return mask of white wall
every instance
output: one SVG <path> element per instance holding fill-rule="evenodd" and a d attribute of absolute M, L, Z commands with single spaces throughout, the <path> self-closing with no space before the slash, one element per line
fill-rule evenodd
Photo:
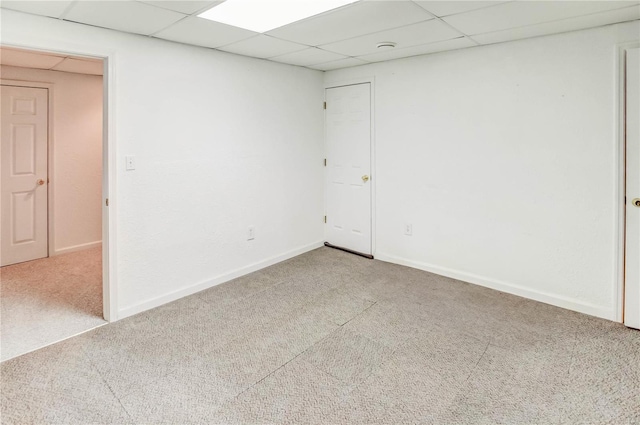
<path fill-rule="evenodd" d="M 88 247 L 99 245 L 102 237 L 102 203 L 101 199 L 102 181 L 102 100 L 103 85 L 101 76 L 89 75 L 5 66 L 0 66 L 0 72 L 3 79 L 49 83 L 53 84 L 53 113 L 51 119 L 53 123 L 53 168 L 49 170 L 50 186 L 53 190 L 53 198 L 48 201 L 53 204 L 54 250 L 48 255 L 54 255 Z"/>
<path fill-rule="evenodd" d="M 3 10 L 2 15 L 2 42 L 6 44 L 83 52 L 110 52 L 115 64 L 115 109 L 115 134 L 117 154 L 117 271 L 119 316 L 123 317 L 194 292 L 233 276 L 320 245 L 322 241 L 322 144 L 323 126 L 322 103 L 322 73 L 306 69 L 133 35 Z M 125 171 L 124 155 L 136 155 L 136 171 Z M 257 239 L 247 242 L 246 235 L 248 225 L 255 225 Z"/>
<path fill-rule="evenodd" d="M 617 182 L 617 43 L 640 39 L 640 27 L 637 21 L 607 27 L 327 72 L 326 83 L 375 76 L 376 181 L 377 187 L 376 257 L 428 270 L 617 321 L 616 313 Z M 413 236 L 403 236 L 403 223 L 413 223 Z"/>

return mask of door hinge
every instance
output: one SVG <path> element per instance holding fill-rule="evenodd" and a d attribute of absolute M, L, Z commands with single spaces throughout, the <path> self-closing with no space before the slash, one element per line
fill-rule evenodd
<path fill-rule="evenodd" d="M 327 102 L 324 102 L 324 108 L 326 111 L 327 107 Z"/>
<path fill-rule="evenodd" d="M 324 223 L 327 223 L 327 217 L 325 214 L 324 219 Z"/>
<path fill-rule="evenodd" d="M 106 198 L 106 202 L 105 203 L 108 208 L 109 205 L 109 200 L 110 199 Z"/>
<path fill-rule="evenodd" d="M 327 164 L 327 160 L 325 157 L 324 161 L 324 165 L 326 168 Z"/>

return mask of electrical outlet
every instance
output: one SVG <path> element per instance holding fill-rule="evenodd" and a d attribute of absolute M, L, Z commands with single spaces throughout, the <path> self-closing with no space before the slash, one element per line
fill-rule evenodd
<path fill-rule="evenodd" d="M 135 156 L 127 156 L 125 157 L 126 165 L 126 170 L 128 171 L 135 170 L 136 166 L 135 165 Z"/>
<path fill-rule="evenodd" d="M 254 226 L 250 226 L 248 229 L 247 236 L 247 240 L 254 240 L 255 238 L 255 228 Z"/>
<path fill-rule="evenodd" d="M 408 236 L 412 236 L 412 224 L 405 224 L 404 227 L 404 234 Z"/>

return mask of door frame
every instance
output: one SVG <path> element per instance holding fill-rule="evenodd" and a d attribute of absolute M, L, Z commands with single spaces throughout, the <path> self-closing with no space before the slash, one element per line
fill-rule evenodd
<path fill-rule="evenodd" d="M 376 250 L 376 190 L 377 180 L 376 157 L 375 116 L 375 76 L 343 80 L 338 80 L 329 82 L 325 82 L 323 90 L 323 98 L 326 103 L 326 93 L 327 89 L 370 83 L 370 139 L 371 195 L 371 255 L 375 258 Z M 326 109 L 324 109 L 324 118 L 323 153 L 325 160 L 327 157 L 327 140 L 326 135 L 327 131 L 326 118 Z M 323 188 L 324 202 L 324 211 L 326 217 L 327 197 L 327 188 L 326 177 L 327 169 L 325 165 L 324 170 Z M 326 241 L 326 225 L 323 229 L 324 238 Z"/>
<path fill-rule="evenodd" d="M 55 189 L 49 182 L 50 177 L 53 173 L 54 161 L 54 122 L 53 118 L 54 98 L 54 84 L 50 83 L 33 81 L 31 80 L 0 79 L 0 85 L 29 88 L 41 88 L 47 90 L 47 105 L 48 109 L 47 130 L 47 201 L 47 235 L 48 239 L 47 244 L 47 257 L 53 255 L 55 251 L 54 240 L 55 242 L 54 209 L 55 200 L 54 193 Z"/>
<path fill-rule="evenodd" d="M 103 163 L 102 180 L 102 247 L 103 317 L 108 322 L 113 322 L 119 319 L 118 314 L 117 269 L 117 198 L 116 191 L 117 183 L 116 150 L 115 101 L 115 68 L 116 54 L 114 50 L 84 47 L 55 40 L 47 40 L 44 45 L 3 42 L 2 46 L 32 51 L 42 53 L 69 55 L 103 60 L 103 116 L 102 159 Z M 52 129 L 53 120 L 49 120 L 49 144 L 53 142 Z M 49 88 L 49 107 L 51 108 L 53 88 Z M 51 246 L 53 238 L 49 237 L 49 256 L 53 252 Z M 49 213 L 49 220 L 53 220 L 53 215 Z M 51 145 L 48 152 L 52 154 Z M 49 174 L 53 168 L 49 168 Z"/>
<path fill-rule="evenodd" d="M 615 48 L 615 74 L 617 90 L 616 95 L 616 114 L 617 118 L 616 135 L 616 161 L 615 168 L 617 177 L 615 187 L 615 227 L 617 231 L 614 240 L 615 259 L 614 290 L 614 308 L 612 320 L 622 323 L 624 322 L 625 269 L 625 262 L 626 216 L 625 212 L 626 208 L 625 200 L 626 192 L 626 143 L 625 134 L 626 122 L 625 111 L 626 89 L 626 50 L 640 47 L 640 41 L 618 43 Z"/>

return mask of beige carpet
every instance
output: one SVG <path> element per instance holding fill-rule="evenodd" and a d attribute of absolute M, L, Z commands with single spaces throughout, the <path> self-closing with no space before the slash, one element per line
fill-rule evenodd
<path fill-rule="evenodd" d="M 102 317 L 102 284 L 101 251 L 100 247 L 86 250 L 27 262 L 0 268 L 0 359 L 3 361 L 34 350 L 96 327 L 106 323 Z"/>
<path fill-rule="evenodd" d="M 2 423 L 121 424 L 372 424 L 499 424 L 640 424 L 640 333 L 617 324 L 404 267 L 366 259 L 323 247 L 283 263 L 142 314 L 97 329 L 58 344 L 2 363 Z"/>

